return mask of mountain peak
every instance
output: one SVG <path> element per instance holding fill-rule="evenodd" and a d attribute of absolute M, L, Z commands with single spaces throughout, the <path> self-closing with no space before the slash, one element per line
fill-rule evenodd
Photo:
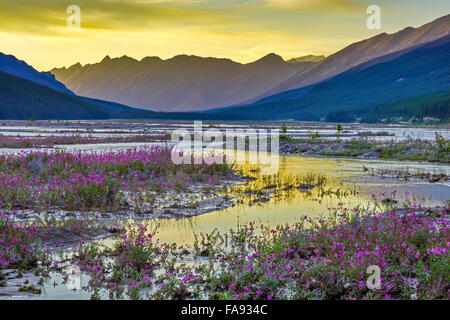
<path fill-rule="evenodd" d="M 112 62 L 117 63 L 134 62 L 139 62 L 139 61 L 133 58 L 126 55 L 124 55 L 120 57 L 111 58 L 109 55 L 106 55 L 99 64 L 103 64 L 110 63 Z"/>
<path fill-rule="evenodd" d="M 72 71 L 72 72 L 76 70 L 81 69 L 83 68 L 82 64 L 79 62 L 77 62 L 77 63 L 73 65 L 68 67 L 69 68 L 63 67 L 60 69 L 64 70 L 68 70 Z M 58 70 L 58 68 L 53 68 L 51 71 L 52 73 L 56 70 Z"/>
<path fill-rule="evenodd" d="M 159 62 L 163 60 L 159 57 L 155 56 L 149 56 L 142 58 L 140 62 Z"/>
<path fill-rule="evenodd" d="M 401 33 L 407 33 L 415 31 L 416 29 L 410 26 L 407 27 L 399 31 L 399 35 Z"/>
<path fill-rule="evenodd" d="M 122 60 L 135 61 L 139 61 L 135 59 L 126 55 L 124 55 L 119 58 L 117 59 Z"/>
<path fill-rule="evenodd" d="M 112 60 L 109 55 L 106 55 L 101 62 L 101 63 L 108 62 Z"/>
<path fill-rule="evenodd" d="M 280 56 L 274 53 L 270 53 L 258 60 L 253 63 L 278 63 L 282 62 L 283 63 L 285 62 L 283 58 Z"/>
<path fill-rule="evenodd" d="M 173 61 L 185 63 L 196 61 L 204 61 L 208 59 L 208 58 L 198 56 L 194 55 L 183 54 L 179 54 L 167 60 L 168 61 Z"/>

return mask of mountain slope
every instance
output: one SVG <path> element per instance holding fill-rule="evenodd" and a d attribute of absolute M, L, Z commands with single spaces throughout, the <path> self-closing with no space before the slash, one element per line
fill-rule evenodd
<path fill-rule="evenodd" d="M 103 100 L 95 99 L 85 97 L 77 96 L 81 99 L 87 102 L 105 107 L 110 110 L 116 112 L 130 112 L 141 111 L 150 112 L 147 110 L 145 110 L 133 108 L 125 105 L 107 101 Z"/>
<path fill-rule="evenodd" d="M 298 120 L 318 120 L 333 112 L 348 112 L 358 115 L 362 115 L 370 111 L 375 105 L 392 101 L 443 90 L 450 88 L 450 35 L 414 49 L 381 57 L 363 64 L 332 78 L 314 85 L 268 97 L 254 104 L 245 106 L 219 110 L 215 112 L 226 117 L 232 116 L 248 119 L 285 119 L 292 118 Z M 276 115 L 272 110 L 277 110 Z"/>
<path fill-rule="evenodd" d="M 312 62 L 319 62 L 326 58 L 324 55 L 317 56 L 313 55 L 309 55 L 305 56 L 296 58 L 293 58 L 289 60 L 286 61 L 289 63 L 293 63 Z"/>
<path fill-rule="evenodd" d="M 109 114 L 107 109 L 84 101 L 73 95 L 60 92 L 28 80 L 13 76 L 4 72 L 0 72 L 0 119 L 27 119 L 31 118 L 42 119 L 101 119 L 108 118 Z"/>
<path fill-rule="evenodd" d="M 398 100 L 391 102 L 377 105 L 367 114 L 363 117 L 365 122 L 380 122 L 387 121 L 391 118 L 396 119 L 400 117 L 404 117 L 404 120 L 415 118 L 434 117 L 432 118 L 443 120 L 450 120 L 450 89 L 429 94 L 417 96 L 410 98 Z"/>
<path fill-rule="evenodd" d="M 281 57 L 274 54 L 270 54 L 250 64 L 240 64 L 227 59 L 205 58 L 182 55 L 166 60 L 155 57 L 147 57 L 139 61 L 125 56 L 113 59 L 107 57 L 99 63 L 83 66 L 76 64 L 67 69 L 65 68 L 51 70 L 58 80 L 79 95 L 93 98 L 106 100 L 148 109 L 163 111 L 203 110 L 235 104 L 251 99 L 284 81 L 296 73 L 314 64 L 310 61 L 295 63 L 287 63 Z"/>
<path fill-rule="evenodd" d="M 196 119 L 201 120 L 214 120 L 220 118 L 215 115 L 202 115 L 190 113 L 170 113 L 154 112 L 132 108 L 127 106 L 105 101 L 86 98 L 57 91 L 31 81 L 8 74 L 0 71 L 0 119 L 17 120 L 25 120 L 33 118 L 37 119 L 54 120 L 77 120 L 100 119 L 164 119 L 177 120 L 181 119 L 192 120 Z"/>
<path fill-rule="evenodd" d="M 65 87 L 62 83 L 58 82 L 52 74 L 48 72 L 39 72 L 25 62 L 19 60 L 15 57 L 11 55 L 6 55 L 0 52 L 0 71 L 18 77 L 29 80 L 57 91 L 63 92 L 69 94 L 73 94 L 70 90 Z"/>
<path fill-rule="evenodd" d="M 298 73 L 283 83 L 276 86 L 259 97 L 269 96 L 278 93 L 314 84 L 339 74 L 351 68 L 381 56 L 423 44 L 441 38 L 450 34 L 450 15 L 446 15 L 436 20 L 418 28 L 409 27 L 396 33 L 390 34 L 383 33 L 376 36 L 353 44 L 330 56 L 318 63 Z"/>

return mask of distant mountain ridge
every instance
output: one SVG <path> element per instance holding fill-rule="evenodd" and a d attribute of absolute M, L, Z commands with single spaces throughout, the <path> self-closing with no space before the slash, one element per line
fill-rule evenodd
<path fill-rule="evenodd" d="M 180 55 L 164 61 L 158 57 L 146 57 L 139 61 L 126 56 L 112 59 L 108 56 L 98 63 L 83 66 L 78 63 L 68 68 L 56 68 L 51 71 L 56 77 L 60 81 L 77 94 L 88 97 L 111 101 L 142 108 L 160 111 L 183 111 L 192 110 L 197 111 L 239 103 L 253 98 L 286 80 L 296 73 L 313 65 L 315 62 L 307 61 L 295 63 L 288 63 L 276 54 L 270 54 L 254 62 L 246 64 L 237 63 L 229 59 L 205 58 L 194 56 Z"/>
<path fill-rule="evenodd" d="M 137 112 L 140 116 L 149 116 L 142 111 L 134 108 L 105 101 L 86 98 L 77 96 L 63 85 L 55 79 L 54 75 L 48 72 L 40 72 L 25 62 L 20 60 L 13 56 L 0 53 L 0 118 L 5 119 L 27 119 L 31 118 L 42 119 L 102 119 L 127 115 L 132 115 Z"/>
<path fill-rule="evenodd" d="M 450 34 L 450 14 L 433 21 L 418 28 L 408 27 L 396 33 L 391 34 L 383 33 L 368 39 L 354 43 L 339 51 L 329 56 L 318 63 L 302 70 L 288 80 L 273 88 L 257 98 L 253 102 L 265 97 L 278 93 L 307 86 L 325 80 L 341 73 L 363 63 L 385 55 L 426 43 L 446 36 Z"/>
<path fill-rule="evenodd" d="M 450 31 L 450 14 L 417 28 L 408 27 L 394 34 L 383 33 L 368 39 L 357 42 L 327 57 L 310 55 L 285 61 L 277 54 L 270 54 L 252 63 L 240 64 L 229 59 L 205 58 L 194 56 L 181 55 L 165 60 L 155 57 L 146 57 L 139 61 L 126 56 L 112 59 L 108 56 L 98 63 L 83 66 L 78 63 L 68 68 L 56 68 L 51 71 L 57 79 L 78 95 L 120 103 L 150 110 L 165 111 L 200 111 L 252 103 L 275 94 L 312 85 L 328 79 L 373 59 L 420 45 L 447 36 Z"/>
<path fill-rule="evenodd" d="M 55 79 L 54 75 L 49 72 L 39 72 L 25 62 L 20 60 L 15 57 L 11 55 L 6 55 L 0 52 L 0 71 L 15 76 L 35 82 L 55 90 L 69 94 L 73 94 L 73 92 L 66 88 L 66 86 Z"/>
<path fill-rule="evenodd" d="M 319 62 L 325 59 L 326 57 L 323 55 L 317 55 L 319 56 L 313 55 L 308 55 L 303 57 L 293 58 L 286 61 L 289 63 L 293 63 L 312 62 Z"/>
<path fill-rule="evenodd" d="M 217 120 L 217 117 L 213 115 L 203 115 L 184 113 L 167 113 L 153 112 L 134 108 L 111 102 L 77 96 L 72 93 L 67 93 L 55 90 L 47 86 L 0 71 L 0 119 L 5 120 L 27 120 L 31 119 L 48 120 L 79 120 L 102 119 L 168 119 L 173 120 L 182 119 Z"/>
<path fill-rule="evenodd" d="M 364 63 L 336 76 L 315 84 L 297 89 L 284 92 L 264 98 L 252 104 L 208 111 L 215 114 L 220 114 L 224 117 L 239 117 L 243 119 L 265 120 L 274 119 L 321 120 L 332 113 L 345 113 L 362 116 L 372 111 L 374 107 L 391 102 L 450 89 L 450 35 L 425 44 L 383 56 Z"/>

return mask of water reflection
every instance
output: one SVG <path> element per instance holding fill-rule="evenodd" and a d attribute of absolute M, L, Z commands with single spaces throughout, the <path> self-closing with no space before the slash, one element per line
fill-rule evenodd
<path fill-rule="evenodd" d="M 231 196 L 239 196 L 236 206 L 223 210 L 185 219 L 158 219 L 146 221 L 152 225 L 159 225 L 159 233 L 156 237 L 165 242 L 174 242 L 188 244 L 194 242 L 194 233 L 210 232 L 216 229 L 223 232 L 239 224 L 254 222 L 272 226 L 297 222 L 303 215 L 317 217 L 329 214 L 330 209 L 342 206 L 349 208 L 360 207 L 373 208 L 372 194 L 379 194 L 383 192 L 387 194 L 397 191 L 395 196 L 397 200 L 420 201 L 429 206 L 443 205 L 445 201 L 450 199 L 450 188 L 444 184 L 433 185 L 421 182 L 404 182 L 393 179 L 379 179 L 367 176 L 362 169 L 361 161 L 342 159 L 322 159 L 298 157 L 281 157 L 280 162 L 280 169 L 278 173 L 272 176 L 264 176 L 259 174 L 257 166 L 239 168 L 247 175 L 252 176 L 255 180 L 228 189 L 227 193 Z M 389 164 L 373 161 L 372 166 L 385 166 Z M 406 163 L 391 162 L 391 166 L 404 165 Z M 254 192 L 261 189 L 265 191 L 264 195 Z M 436 169 L 434 165 L 430 165 L 428 169 L 432 170 Z M 316 185 L 306 189 L 307 184 Z M 265 201 L 255 201 L 262 197 Z M 425 171 L 423 163 L 420 167 Z"/>

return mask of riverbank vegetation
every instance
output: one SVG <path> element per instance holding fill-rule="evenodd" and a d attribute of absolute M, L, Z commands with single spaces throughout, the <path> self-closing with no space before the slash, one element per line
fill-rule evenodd
<path fill-rule="evenodd" d="M 122 135 L 124 136 L 117 135 L 113 136 L 97 137 L 90 135 L 82 135 L 78 134 L 76 135 L 60 135 L 38 136 L 4 136 L 0 135 L 0 147 L 5 148 L 52 148 L 63 145 L 90 144 L 119 143 L 129 143 L 163 142 L 170 140 L 170 135 Z"/>
<path fill-rule="evenodd" d="M 413 170 L 406 168 L 391 169 L 389 168 L 378 168 L 376 169 L 363 166 L 363 171 L 368 172 L 370 175 L 383 177 L 394 178 L 401 180 L 408 181 L 426 181 L 432 183 L 450 181 L 450 177 L 443 171 L 440 172 L 438 171 L 433 172 L 417 170 Z"/>
<path fill-rule="evenodd" d="M 0 270 L 7 268 L 35 269 L 38 265 L 43 280 L 50 272 L 60 272 L 67 280 L 67 265 L 78 266 L 83 274 L 89 275 L 89 284 L 83 289 L 91 293 L 91 298 L 168 299 L 231 299 L 235 300 L 286 299 L 352 299 L 450 299 L 450 276 L 449 261 L 450 237 L 449 222 L 450 212 L 448 208 L 423 208 L 411 202 L 396 206 L 394 201 L 383 201 L 393 195 L 374 197 L 374 206 L 369 209 L 340 207 L 332 209 L 328 218 L 299 218 L 298 223 L 274 227 L 260 226 L 253 223 L 238 226 L 225 233 L 215 231 L 205 234 L 198 234 L 193 245 L 186 245 L 161 243 L 157 240 L 158 226 L 134 222 L 120 223 L 104 228 L 114 239 L 113 244 L 103 245 L 98 242 L 80 242 L 64 253 L 64 264 L 50 263 L 43 251 L 34 251 L 37 244 L 59 228 L 55 225 L 30 223 L 25 226 L 14 224 L 5 215 L 0 218 L 0 226 L 2 246 Z M 368 287 L 368 266 L 379 266 L 381 287 L 373 290 Z M 88 237 L 95 222 L 78 225 L 78 235 Z M 2 284 L 7 285 L 4 278 Z"/>
<path fill-rule="evenodd" d="M 450 163 L 450 141 L 437 134 L 434 141 L 425 141 L 417 139 L 411 139 L 403 141 L 380 141 L 363 138 L 349 140 L 333 139 L 324 139 L 318 134 L 314 134 L 309 138 L 295 138 L 291 137 L 280 142 L 280 152 L 286 154 L 344 157 L 350 157 L 380 159 L 384 159 L 437 162 L 446 163 Z"/>
<path fill-rule="evenodd" d="M 192 184 L 197 182 L 215 184 L 217 177 L 231 173 L 230 166 L 223 164 L 176 165 L 171 160 L 171 148 L 162 146 L 129 149 L 124 151 L 96 153 L 84 152 L 73 153 L 61 151 L 35 151 L 4 155 L 0 155 L 0 208 L 10 210 L 32 210 L 38 212 L 53 209 L 84 211 L 114 212 L 128 208 L 129 203 L 146 201 L 151 202 L 155 200 L 156 192 L 161 195 L 170 191 L 179 191 L 186 190 Z"/>
<path fill-rule="evenodd" d="M 297 224 L 269 228 L 252 224 L 237 227 L 224 234 L 217 232 L 199 235 L 193 249 L 185 248 L 177 251 L 177 245 L 160 244 L 152 238 L 158 230 L 151 230 L 144 225 L 137 225 L 123 229 L 120 238 L 113 248 L 98 252 L 89 246 L 72 255 L 75 263 L 91 276 L 90 287 L 98 294 L 105 283 L 115 295 L 123 293 L 130 298 L 177 299 L 201 298 L 216 299 L 438 299 L 449 299 L 449 243 L 450 239 L 448 213 L 447 209 L 425 210 L 413 205 L 411 207 L 395 208 L 379 213 L 337 208 L 331 218 L 323 219 L 302 218 Z M 367 286 L 367 268 L 373 265 L 379 266 L 381 271 L 381 289 L 371 291 Z M 185 264 L 190 259 L 194 259 L 195 263 Z"/>

